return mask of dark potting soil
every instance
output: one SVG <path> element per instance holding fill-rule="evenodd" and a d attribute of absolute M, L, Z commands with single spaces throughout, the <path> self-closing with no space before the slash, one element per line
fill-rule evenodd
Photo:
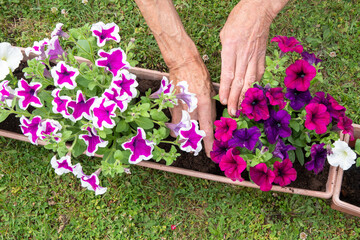
<path fill-rule="evenodd" d="M 344 171 L 341 189 L 340 195 L 340 199 L 343 201 L 357 206 L 360 207 L 360 196 L 359 198 L 360 190 L 360 168 L 358 168 L 354 165 L 349 169 L 345 171 Z"/>

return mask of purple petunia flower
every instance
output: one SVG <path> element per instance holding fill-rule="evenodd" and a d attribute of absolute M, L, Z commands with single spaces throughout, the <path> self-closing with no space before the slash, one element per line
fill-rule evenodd
<path fill-rule="evenodd" d="M 98 177 L 101 169 L 98 170 L 89 176 L 85 175 L 84 175 L 80 178 L 82 187 L 86 187 L 87 189 L 95 192 L 95 195 L 99 195 L 104 194 L 107 190 L 107 188 L 105 187 L 101 187 L 99 182 L 99 178 Z"/>
<path fill-rule="evenodd" d="M 108 141 L 105 141 L 100 138 L 97 134 L 97 132 L 95 128 L 93 128 L 87 127 L 86 129 L 88 132 L 88 134 L 83 134 L 79 135 L 79 138 L 84 140 L 87 146 L 86 153 L 87 156 L 94 156 L 99 147 L 106 147 L 108 143 Z"/>
<path fill-rule="evenodd" d="M 97 44 L 99 47 L 103 47 L 108 40 L 113 40 L 117 42 L 120 42 L 119 29 L 118 25 L 114 24 L 116 23 L 112 23 L 104 24 L 104 23 L 100 21 L 99 23 L 93 24 L 91 28 L 92 34 L 94 36 L 97 38 Z"/>
<path fill-rule="evenodd" d="M 233 153 L 230 149 L 226 154 L 221 160 L 219 164 L 221 171 L 224 171 L 225 176 L 229 178 L 233 181 L 237 181 L 235 180 L 241 181 L 245 180 L 241 177 L 241 173 L 246 169 L 247 164 L 244 160 L 243 158 L 238 155 L 233 155 Z"/>
<path fill-rule="evenodd" d="M 323 147 L 326 145 L 323 143 L 321 144 L 313 144 L 310 151 L 311 151 L 311 161 L 310 161 L 306 163 L 305 164 L 306 169 L 310 171 L 313 170 L 315 174 L 317 174 L 322 171 L 325 163 L 325 159 L 327 158 L 327 149 Z"/>
<path fill-rule="evenodd" d="M 341 105 L 329 94 L 325 97 L 325 93 L 323 92 L 316 92 L 314 97 L 311 101 L 310 103 L 317 103 L 322 104 L 326 106 L 327 110 L 330 114 L 331 118 L 336 122 L 339 121 L 340 116 L 341 117 L 345 117 L 345 114 L 346 108 Z"/>
<path fill-rule="evenodd" d="M 224 156 L 226 155 L 227 151 L 231 149 L 229 146 L 227 140 L 226 142 L 222 141 L 215 140 L 213 144 L 213 148 L 211 152 L 210 151 L 210 156 L 212 160 L 216 163 L 219 163 Z"/>
<path fill-rule="evenodd" d="M 180 129 L 185 129 L 191 127 L 191 120 L 190 116 L 188 112 L 184 110 L 182 110 L 182 117 L 179 123 L 175 124 L 171 123 L 165 123 L 166 127 L 170 129 L 175 135 L 177 137 L 179 134 Z"/>
<path fill-rule="evenodd" d="M 60 142 L 62 134 L 60 133 L 56 133 L 62 129 L 62 127 L 59 122 L 55 120 L 48 119 L 40 123 L 37 134 L 41 140 L 49 139 L 53 138 L 56 142 Z"/>
<path fill-rule="evenodd" d="M 182 81 L 177 84 L 180 88 L 180 93 L 179 93 L 175 95 L 177 99 L 182 101 L 182 102 L 188 106 L 188 112 L 193 112 L 197 107 L 198 100 L 196 96 L 196 94 L 188 92 L 188 84 L 186 81 Z"/>
<path fill-rule="evenodd" d="M 67 106 L 73 109 L 72 115 L 71 113 L 70 120 L 71 120 L 74 122 L 75 122 L 81 119 L 84 117 L 89 120 L 91 120 L 90 110 L 91 110 L 93 104 L 97 98 L 98 97 L 94 97 L 87 100 L 81 91 L 82 90 L 78 90 L 77 93 L 76 101 L 70 101 Z"/>
<path fill-rule="evenodd" d="M 284 100 L 284 95 L 283 88 L 279 87 L 280 88 L 272 88 L 267 91 L 265 95 L 269 100 L 270 105 L 274 106 L 278 105 L 280 110 L 284 108 L 286 106 L 286 102 Z"/>
<path fill-rule="evenodd" d="M 61 23 L 57 23 L 55 28 L 51 34 L 51 36 L 52 38 L 56 36 L 62 37 L 68 39 L 69 37 L 69 35 L 62 30 L 62 28 L 63 24 Z"/>
<path fill-rule="evenodd" d="M 309 103 L 310 102 L 312 98 L 311 94 L 309 90 L 303 91 L 298 91 L 295 89 L 293 89 L 287 88 L 287 92 L 284 96 L 290 100 L 290 106 L 295 110 L 300 110 L 304 105 Z"/>
<path fill-rule="evenodd" d="M 109 71 L 114 75 L 112 76 L 116 77 L 121 69 L 128 69 L 130 66 L 128 62 L 126 60 L 126 55 L 124 51 L 120 48 L 114 48 L 108 53 L 104 51 L 101 49 L 98 51 L 98 55 L 103 58 L 101 58 L 97 59 L 95 63 L 97 66 L 102 67 L 106 67 L 104 68 Z"/>
<path fill-rule="evenodd" d="M 250 167 L 250 177 L 253 182 L 259 186 L 260 186 L 260 190 L 265 191 L 270 191 L 272 187 L 272 184 L 275 178 L 275 174 L 272 170 L 267 167 L 265 163 L 260 163 L 253 167 Z"/>
<path fill-rule="evenodd" d="M 233 131 L 236 130 L 237 126 L 237 124 L 235 120 L 231 118 L 229 118 L 221 117 L 220 120 L 216 120 L 214 123 L 215 127 L 216 125 L 215 135 L 214 133 L 215 138 L 224 142 L 225 142 L 231 139 L 232 137 Z"/>
<path fill-rule="evenodd" d="M 245 98 L 241 104 L 241 110 L 249 119 L 253 119 L 256 121 L 269 119 L 269 112 L 267 104 L 265 95 L 264 95 L 263 91 L 257 88 L 249 88 L 245 94 Z"/>
<path fill-rule="evenodd" d="M 350 139 L 350 140 L 354 140 L 354 129 L 352 125 L 353 121 L 349 118 L 345 116 L 346 117 L 340 117 L 338 124 L 337 122 L 337 127 L 344 131 L 341 132 L 344 134 L 349 134 L 351 138 Z"/>
<path fill-rule="evenodd" d="M 144 130 L 138 126 L 137 131 L 137 135 L 131 138 L 129 141 L 122 144 L 122 147 L 124 150 L 129 149 L 131 152 L 129 159 L 129 163 L 133 164 L 137 164 L 143 160 L 148 160 L 152 158 L 152 153 L 155 143 L 146 139 L 146 134 Z"/>
<path fill-rule="evenodd" d="M 59 113 L 65 118 L 70 118 L 71 114 L 69 113 L 67 108 L 69 103 L 72 101 L 70 97 L 66 96 L 59 96 L 60 92 L 60 89 L 55 89 L 52 91 L 52 95 L 54 98 L 52 102 L 53 107 L 52 110 L 55 113 Z"/>
<path fill-rule="evenodd" d="M 37 95 L 37 91 L 43 86 L 39 83 L 31 82 L 33 83 L 28 84 L 26 80 L 22 79 L 18 82 L 18 88 L 15 89 L 15 95 L 20 98 L 19 99 L 19 105 L 21 109 L 25 110 L 27 109 L 29 105 L 31 105 L 35 107 L 42 107 L 43 105 L 40 100 L 40 99 Z"/>
<path fill-rule="evenodd" d="M 314 53 L 311 54 L 307 52 L 302 52 L 301 55 L 303 59 L 303 60 L 307 61 L 310 65 L 316 65 L 322 61 L 322 60 L 316 57 Z"/>
<path fill-rule="evenodd" d="M 66 53 L 62 48 L 59 41 L 58 36 L 54 36 L 50 41 L 47 49 L 45 53 L 47 57 L 50 57 L 49 60 L 53 60 L 56 59 L 61 58 L 64 53 L 66 54 Z"/>
<path fill-rule="evenodd" d="M 316 76 L 316 69 L 306 61 L 304 60 L 297 60 L 286 69 L 286 76 L 284 80 L 284 83 L 286 87 L 291 89 L 295 89 L 299 91 L 304 91 L 308 90 L 310 85 L 310 81 Z"/>
<path fill-rule="evenodd" d="M 330 123 L 331 119 L 330 115 L 327 111 L 327 109 L 325 105 L 316 103 L 309 103 L 305 108 L 307 114 L 306 117 L 305 123 L 305 127 L 310 130 L 314 130 L 318 134 L 322 134 L 326 132 L 327 130 L 327 125 Z"/>
<path fill-rule="evenodd" d="M 117 106 L 115 102 L 111 101 L 106 101 L 106 98 L 99 98 L 98 100 L 97 98 L 93 106 L 99 106 L 97 107 L 93 107 L 93 123 L 95 127 L 100 129 L 102 131 L 104 127 L 107 128 L 113 128 L 115 125 L 115 121 L 110 117 L 116 117 L 115 111 Z"/>
<path fill-rule="evenodd" d="M 20 127 L 24 135 L 28 137 L 31 143 L 36 145 L 38 144 L 37 141 L 39 137 L 38 134 L 38 130 L 40 126 L 41 120 L 42 120 L 40 116 L 36 116 L 31 120 L 27 119 L 26 117 L 22 116 L 20 119 Z"/>
<path fill-rule="evenodd" d="M 274 151 L 272 153 L 274 157 L 277 157 L 283 160 L 287 158 L 289 158 L 288 151 L 292 150 L 296 150 L 296 148 L 294 146 L 290 145 L 285 145 L 285 144 L 280 138 L 276 144 Z"/>
<path fill-rule="evenodd" d="M 294 37 L 280 36 L 278 35 L 273 38 L 272 38 L 271 42 L 278 42 L 278 46 L 283 53 L 289 52 L 294 52 L 300 53 L 303 51 L 303 47 L 298 40 L 297 41 Z"/>
<path fill-rule="evenodd" d="M 136 96 L 137 92 L 136 87 L 138 86 L 138 82 L 134 79 L 136 79 L 136 76 L 135 75 L 130 73 L 126 70 L 124 70 L 120 72 L 119 76 L 113 77 L 113 79 L 111 85 L 113 87 L 119 89 L 119 96 L 127 95 L 128 96 L 132 98 L 133 98 Z"/>
<path fill-rule="evenodd" d="M 152 93 L 149 97 L 151 98 L 158 99 L 162 92 L 164 95 L 168 95 L 171 94 L 174 90 L 174 85 L 172 84 L 172 80 L 171 82 L 164 76 L 161 81 L 161 83 L 160 87 L 156 92 Z"/>
<path fill-rule="evenodd" d="M 295 181 L 297 177 L 297 173 L 293 166 L 292 162 L 287 158 L 280 162 L 276 161 L 274 164 L 274 170 L 275 178 L 273 182 L 276 184 L 278 184 L 282 187 L 283 187 L 289 184 L 293 181 Z"/>
<path fill-rule="evenodd" d="M 74 89 L 77 85 L 75 80 L 79 73 L 78 69 L 72 67 L 66 64 L 65 63 L 64 61 L 60 61 L 56 66 L 51 69 L 51 76 L 53 77 L 54 81 L 54 85 L 59 87 L 61 88 L 65 87 L 69 89 Z"/>
<path fill-rule="evenodd" d="M 33 54 L 38 55 L 37 60 L 43 60 L 46 58 L 45 47 L 46 46 L 50 43 L 50 40 L 47 38 L 46 38 L 42 40 L 38 42 L 39 41 L 35 41 L 33 45 L 33 47 L 29 47 L 25 49 L 25 52 L 26 56 L 29 56 L 30 53 L 35 53 Z"/>
<path fill-rule="evenodd" d="M 110 89 L 106 89 L 103 94 L 103 97 L 106 98 L 107 101 L 111 101 L 115 102 L 117 107 L 119 108 L 121 112 L 123 112 L 127 109 L 128 105 L 128 104 L 131 100 L 132 99 L 125 94 L 121 96 L 120 94 L 120 90 L 116 88 L 112 87 Z"/>
<path fill-rule="evenodd" d="M 10 107 L 12 103 L 13 98 L 15 93 L 13 89 L 12 89 L 8 86 L 9 82 L 8 80 L 5 80 L 0 83 L 0 102 L 4 102 Z M 1 108 L 1 103 L 0 106 Z"/>
<path fill-rule="evenodd" d="M 71 172 L 72 173 L 78 178 L 81 178 L 83 175 L 82 167 L 79 163 L 75 165 L 72 165 L 71 163 L 71 159 L 69 155 L 66 155 L 58 160 L 57 161 L 56 156 L 52 157 L 51 162 L 51 166 L 55 169 L 55 173 L 59 175 L 60 175 Z"/>
<path fill-rule="evenodd" d="M 250 128 L 249 129 L 245 128 L 233 131 L 233 138 L 229 140 L 228 144 L 229 144 L 230 147 L 245 147 L 249 150 L 252 151 L 257 143 L 261 135 L 260 129 L 256 126 L 254 126 Z"/>
<path fill-rule="evenodd" d="M 184 128 L 180 129 L 179 133 L 180 137 L 180 141 L 181 145 L 180 144 L 180 149 L 187 152 L 191 152 L 194 151 L 194 155 L 197 156 L 200 151 L 202 150 L 202 146 L 201 141 L 206 134 L 203 130 L 199 130 L 198 122 L 191 119 L 191 123 L 190 127 L 184 129 Z"/>
<path fill-rule="evenodd" d="M 291 117 L 288 112 L 284 110 L 279 110 L 277 113 L 275 110 L 271 110 L 270 113 L 270 118 L 265 121 L 264 125 L 264 129 L 269 142 L 269 143 L 274 144 L 275 144 L 277 140 L 281 137 L 285 138 L 290 136 L 292 132 L 290 126 L 289 128 L 289 124 Z"/>

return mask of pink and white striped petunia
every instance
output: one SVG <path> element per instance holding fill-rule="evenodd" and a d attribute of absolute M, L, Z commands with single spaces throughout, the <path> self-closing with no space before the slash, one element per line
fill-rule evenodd
<path fill-rule="evenodd" d="M 138 82 L 136 80 L 136 75 L 130 73 L 126 70 L 122 70 L 118 76 L 114 77 L 113 78 L 111 85 L 113 87 L 119 89 L 120 92 L 119 93 L 120 96 L 126 95 L 132 98 L 134 98 L 136 96 L 137 92 L 136 87 L 138 86 Z"/>
<path fill-rule="evenodd" d="M 97 38 L 97 44 L 99 47 L 103 47 L 108 40 L 113 40 L 117 42 L 120 42 L 119 28 L 115 23 L 110 23 L 104 24 L 104 23 L 100 21 L 100 22 L 93 24 L 91 28 L 92 34 L 94 36 Z"/>
<path fill-rule="evenodd" d="M 23 115 L 20 119 L 20 127 L 24 135 L 27 136 L 32 144 L 38 145 L 38 142 L 37 142 L 39 138 L 38 131 L 40 126 L 41 120 L 42 120 L 40 116 L 36 116 L 31 120 L 28 119 L 24 116 Z"/>
<path fill-rule="evenodd" d="M 54 99 L 52 102 L 53 107 L 52 110 L 55 113 L 59 113 L 65 118 L 70 118 L 71 114 L 69 113 L 67 108 L 69 103 L 72 101 L 70 97 L 66 96 L 59 96 L 60 92 L 60 89 L 54 89 L 52 92 L 52 97 L 53 95 Z"/>
<path fill-rule="evenodd" d="M 40 100 L 40 99 L 37 95 L 37 91 L 43 86 L 39 83 L 33 82 L 29 84 L 28 84 L 26 80 L 22 79 L 18 82 L 18 88 L 15 89 L 15 95 L 20 98 L 19 99 L 19 105 L 21 109 L 25 110 L 27 109 L 29 105 L 31 105 L 35 107 L 42 107 L 43 105 Z"/>
<path fill-rule="evenodd" d="M 184 129 L 180 129 L 179 133 L 180 137 L 180 141 L 181 145 L 180 144 L 180 149 L 187 152 L 191 152 L 194 151 L 194 155 L 197 156 L 200 151 L 202 150 L 202 146 L 201 141 L 206 134 L 203 130 L 199 130 L 198 122 L 194 120 L 191 120 L 191 123 L 190 127 Z"/>
<path fill-rule="evenodd" d="M 73 120 L 71 121 L 75 122 L 81 119 L 84 117 L 89 120 L 91 120 L 91 116 L 90 111 L 92 107 L 92 106 L 97 98 L 98 97 L 93 97 L 87 100 L 81 91 L 82 90 L 78 90 L 77 93 L 76 101 L 70 101 L 67 106 L 73 109 L 72 115 L 71 113 L 70 120 Z"/>
<path fill-rule="evenodd" d="M 179 100 L 180 100 L 188 106 L 188 111 L 190 112 L 194 111 L 197 107 L 198 99 L 197 100 L 196 94 L 188 92 L 188 83 L 184 81 L 182 81 L 177 84 L 180 88 L 180 93 L 176 94 L 176 98 Z"/>
<path fill-rule="evenodd" d="M 61 124 L 58 121 L 50 119 L 48 119 L 40 123 L 37 134 L 41 140 L 50 139 L 54 138 L 53 139 L 57 142 L 60 142 L 62 134 L 57 132 L 62 129 L 62 128 Z"/>
<path fill-rule="evenodd" d="M 106 187 L 102 187 L 99 185 L 99 181 L 100 182 L 98 177 L 100 170 L 100 169 L 98 170 L 89 176 L 85 175 L 84 175 L 80 178 L 82 187 L 86 187 L 87 189 L 95 192 L 95 195 L 99 195 L 104 194 L 107 190 L 107 188 Z"/>
<path fill-rule="evenodd" d="M 79 73 L 78 69 L 77 69 L 66 64 L 65 63 L 64 61 L 60 61 L 56 66 L 51 69 L 51 76 L 53 77 L 54 81 L 54 85 L 59 87 L 61 88 L 65 87 L 69 89 L 74 89 L 77 85 L 77 84 L 75 80 Z"/>
<path fill-rule="evenodd" d="M 110 86 L 110 88 L 105 90 L 103 94 L 103 98 L 104 96 L 107 100 L 115 102 L 120 111 L 123 112 L 127 109 L 128 105 L 128 103 L 132 99 L 125 94 L 124 93 L 121 97 L 120 92 L 121 90 L 118 89 Z"/>
<path fill-rule="evenodd" d="M 59 41 L 58 36 L 54 36 L 56 37 L 51 38 L 50 43 L 49 41 L 48 47 L 45 53 L 46 55 L 46 57 L 50 57 L 49 60 L 52 60 L 60 58 L 63 54 L 64 53 L 66 54 L 64 50 L 62 48 Z"/>
<path fill-rule="evenodd" d="M 152 158 L 152 153 L 155 143 L 146 139 L 146 134 L 144 130 L 138 126 L 137 131 L 137 135 L 131 138 L 130 141 L 126 142 L 122 144 L 122 148 L 125 150 L 130 149 L 131 153 L 129 157 L 129 163 L 132 164 L 136 164 L 142 161 L 143 160 L 148 160 Z"/>
<path fill-rule="evenodd" d="M 159 98 L 162 92 L 165 95 L 170 95 L 174 90 L 174 85 L 172 84 L 172 80 L 170 83 L 168 79 L 164 76 L 161 81 L 161 83 L 160 88 L 155 92 L 153 93 L 148 97 L 153 98 Z"/>
<path fill-rule="evenodd" d="M 179 134 L 180 129 L 185 129 L 191 127 L 191 120 L 190 116 L 188 112 L 184 110 L 182 110 L 182 117 L 179 123 L 175 124 L 171 123 L 165 123 L 165 125 L 176 135 L 174 136 L 178 136 Z"/>
<path fill-rule="evenodd" d="M 84 140 L 87 146 L 86 153 L 87 156 L 94 156 L 99 147 L 106 147 L 108 143 L 108 141 L 105 141 L 100 138 L 97 134 L 97 132 L 95 128 L 93 128 L 87 127 L 86 130 L 87 130 L 89 134 L 83 134 L 79 135 L 79 138 Z"/>
<path fill-rule="evenodd" d="M 51 160 L 51 166 L 55 169 L 55 173 L 59 175 L 60 175 L 71 172 L 72 173 L 78 178 L 80 178 L 84 175 L 82 170 L 82 166 L 78 162 L 76 165 L 72 165 L 71 163 L 71 159 L 69 155 L 67 155 L 57 160 L 55 155 Z"/>
<path fill-rule="evenodd" d="M 0 82 L 0 102 L 4 102 L 10 107 L 12 103 L 12 101 L 14 97 L 14 90 L 11 89 L 8 85 L 9 81 L 7 80 Z M 0 106 L 1 108 L 1 103 Z"/>
<path fill-rule="evenodd" d="M 112 76 L 116 77 L 121 69 L 128 69 L 130 66 L 128 62 L 126 60 L 126 55 L 124 51 L 120 48 L 113 48 L 109 53 L 104 51 L 101 48 L 98 52 L 98 54 L 101 58 L 97 59 L 95 63 L 97 66 L 102 67 L 106 67 L 104 68 L 109 71 L 114 75 Z"/>
<path fill-rule="evenodd" d="M 56 36 L 58 36 L 68 39 L 69 37 L 69 35 L 62 30 L 62 28 L 63 24 L 61 23 L 57 23 L 55 28 L 51 34 L 51 36 L 52 38 Z"/>
<path fill-rule="evenodd" d="M 105 98 L 98 98 L 93 105 L 97 107 L 93 107 L 93 123 L 95 127 L 100 129 L 103 130 L 105 126 L 105 128 L 113 128 L 115 125 L 115 121 L 110 117 L 116 117 L 115 111 L 117 106 L 115 102 L 111 101 L 107 101 L 107 99 Z"/>
<path fill-rule="evenodd" d="M 47 46 L 50 42 L 51 41 L 47 38 L 46 38 L 42 40 L 38 42 L 39 41 L 35 41 L 33 45 L 33 47 L 29 47 L 25 49 L 25 52 L 26 56 L 29 56 L 30 53 L 35 53 L 33 54 L 38 55 L 37 60 L 44 60 L 46 57 L 45 50 L 45 46 Z"/>

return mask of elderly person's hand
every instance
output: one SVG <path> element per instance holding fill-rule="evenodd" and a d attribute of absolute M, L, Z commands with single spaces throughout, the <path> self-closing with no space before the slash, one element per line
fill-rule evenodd
<path fill-rule="evenodd" d="M 221 59 L 222 57 L 221 77 L 219 97 L 222 104 L 227 104 L 229 114 L 234 116 L 241 103 L 248 88 L 256 81 L 260 81 L 265 69 L 265 62 L 266 44 L 271 23 L 277 14 L 285 5 L 289 1 L 285 0 L 242 0 L 231 12 L 220 34 L 222 46 Z"/>

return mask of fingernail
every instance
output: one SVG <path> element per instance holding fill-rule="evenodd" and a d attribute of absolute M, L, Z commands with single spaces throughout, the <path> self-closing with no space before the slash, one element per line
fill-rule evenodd
<path fill-rule="evenodd" d="M 226 98 L 221 101 L 223 105 L 226 105 L 227 103 L 227 99 Z"/>
<path fill-rule="evenodd" d="M 236 110 L 234 109 L 231 110 L 231 115 L 234 116 L 236 115 Z"/>

